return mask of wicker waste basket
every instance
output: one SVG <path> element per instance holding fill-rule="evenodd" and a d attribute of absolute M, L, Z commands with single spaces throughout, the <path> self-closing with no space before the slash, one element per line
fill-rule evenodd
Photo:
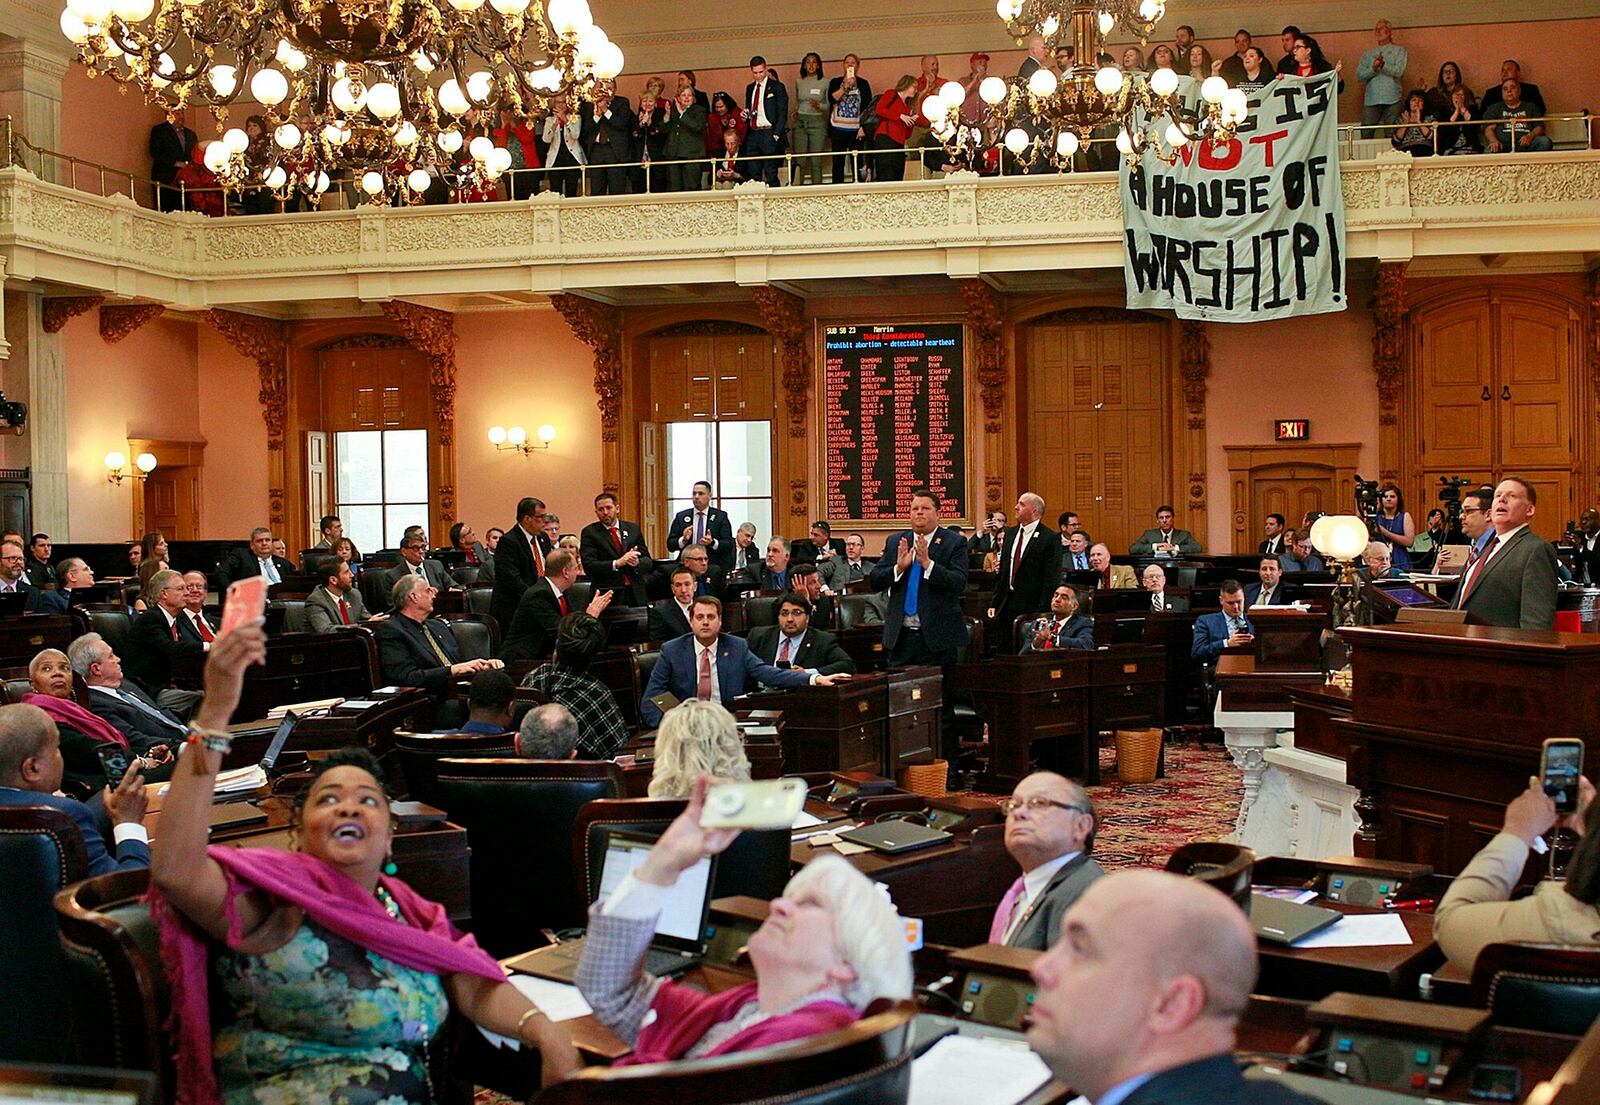
<path fill-rule="evenodd" d="M 900 771 L 898 780 L 900 789 L 926 797 L 943 797 L 947 792 L 949 761 L 942 759 L 938 759 L 928 764 L 909 764 Z"/>
<path fill-rule="evenodd" d="M 1122 783 L 1144 784 L 1156 780 L 1163 735 L 1163 731 L 1158 728 L 1131 730 L 1116 730 L 1115 735 L 1118 780 Z"/>

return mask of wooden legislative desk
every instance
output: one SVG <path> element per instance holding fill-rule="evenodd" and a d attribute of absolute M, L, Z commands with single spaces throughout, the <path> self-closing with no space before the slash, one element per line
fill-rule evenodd
<path fill-rule="evenodd" d="M 783 767 L 786 774 L 837 771 L 863 771 L 891 778 L 906 764 L 931 762 L 938 748 L 943 697 L 943 677 L 939 667 L 925 666 L 856 675 L 832 687 L 811 686 L 759 691 L 741 697 L 738 706 L 782 712 L 785 722 L 782 731 Z"/>
<path fill-rule="evenodd" d="M 1360 791 L 1356 854 L 1430 864 L 1440 874 L 1456 874 L 1500 828 L 1505 805 L 1526 787 L 1526 779 L 1537 772 L 1542 741 L 1555 735 L 1584 737 L 1590 762 L 1600 755 L 1600 636 L 1477 626 L 1401 624 L 1342 631 L 1351 648 L 1354 677 L 1350 719 L 1332 721 L 1335 737 L 1348 745 L 1349 782 Z M 1529 868 L 1546 862 L 1538 856 Z"/>
<path fill-rule="evenodd" d="M 395 731 L 426 732 L 432 725 L 433 705 L 421 689 L 396 687 L 363 693 L 354 705 L 341 704 L 324 713 L 303 717 L 297 723 L 284 751 L 298 752 L 355 746 L 366 748 L 382 759 L 388 754 Z M 259 762 L 279 724 L 279 720 L 251 714 L 251 720 L 235 723 L 229 727 L 237 736 L 223 763 L 224 770 L 243 767 Z"/>
<path fill-rule="evenodd" d="M 989 728 L 990 751 L 988 765 L 978 784 L 982 790 L 1008 794 L 1020 779 L 1032 771 L 1038 744 L 1038 764 L 1092 785 L 1099 783 L 1098 734 L 1102 729 L 1160 726 L 1165 718 L 1166 667 L 1163 649 L 1145 645 L 1126 645 L 1094 650 L 1067 649 L 997 657 L 980 663 L 958 664 L 945 670 L 951 688 L 968 694 Z"/>
<path fill-rule="evenodd" d="M 266 662 L 246 669 L 239 705 L 231 717 L 234 722 L 263 717 L 276 705 L 341 697 L 355 698 L 382 686 L 376 644 L 371 632 L 363 627 L 340 627 L 326 634 L 293 634 L 268 638 Z M 173 682 L 182 688 L 202 689 L 205 654 L 175 657 L 172 664 Z"/>

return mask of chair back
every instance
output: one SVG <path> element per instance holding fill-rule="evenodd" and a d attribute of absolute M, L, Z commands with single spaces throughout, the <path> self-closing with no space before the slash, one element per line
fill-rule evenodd
<path fill-rule="evenodd" d="M 660 650 L 657 646 L 635 654 L 635 662 L 638 672 L 639 681 L 641 688 L 647 686 L 653 670 L 660 658 Z"/>
<path fill-rule="evenodd" d="M 462 660 L 483 659 L 493 658 L 499 651 L 499 624 L 489 615 L 477 615 L 468 613 L 438 615 L 448 625 L 455 639 Z"/>
<path fill-rule="evenodd" d="M 73 1063 L 75 1049 L 66 1027 L 72 1022 L 64 985 L 65 974 L 52 898 L 62 887 L 87 875 L 88 861 L 84 843 L 74 818 L 59 809 L 42 806 L 0 806 L 0 939 L 0 983 L 9 1013 L 7 1030 L 0 1034 L 0 1062 Z"/>
<path fill-rule="evenodd" d="M 449 573 L 453 580 L 464 588 L 472 588 L 475 584 L 481 569 L 479 565 L 467 565 L 463 564 L 449 569 Z"/>
<path fill-rule="evenodd" d="M 611 762 L 451 758 L 436 762 L 438 796 L 451 821 L 466 827 L 471 851 L 472 929 L 481 944 L 496 958 L 511 955 L 536 945 L 541 928 L 558 929 L 583 925 L 588 902 L 579 898 L 569 842 L 579 809 L 593 799 L 621 797 L 624 785 L 621 769 Z"/>
<path fill-rule="evenodd" d="M 127 609 L 119 603 L 96 603 L 83 605 L 80 609 L 87 615 L 91 631 L 100 634 L 119 656 L 124 655 L 132 621 Z"/>
<path fill-rule="evenodd" d="M 842 594 L 836 598 L 840 628 L 846 629 L 869 624 L 869 612 L 874 611 L 876 607 L 875 597 L 872 592 Z M 880 612 L 878 622 L 882 620 Z"/>
<path fill-rule="evenodd" d="M 569 611 L 577 612 L 586 609 L 594 594 L 594 585 L 591 579 L 581 579 L 574 582 L 566 593 Z M 619 599 L 623 596 L 619 594 L 613 597 Z"/>
<path fill-rule="evenodd" d="M 915 1002 L 888 1003 L 884 1012 L 874 1012 L 846 1028 L 779 1045 L 703 1059 L 618 1067 L 588 1067 L 544 1090 L 537 1098 L 538 1105 L 689 1105 L 748 1105 L 904 1105 L 909 1095 L 911 1072 L 910 1032 L 917 1010 Z"/>
<path fill-rule="evenodd" d="M 1494 943 L 1483 948 L 1474 965 L 1471 984 L 1472 1004 L 1488 1008 L 1495 1024 L 1507 1027 L 1577 1035 L 1585 1034 L 1600 1017 L 1600 946 L 1577 946 L 1531 943 Z"/>
<path fill-rule="evenodd" d="M 269 617 L 271 608 L 282 609 L 281 633 L 304 633 L 310 631 L 306 610 L 306 603 L 303 599 L 274 599 L 269 605 Z"/>
<path fill-rule="evenodd" d="M 147 868 L 114 872 L 80 882 L 57 893 L 54 908 L 60 929 L 60 944 L 66 959 L 70 999 L 80 1015 L 73 1019 L 80 1030 L 80 1062 L 91 1066 L 155 1071 L 168 1086 L 173 1085 L 171 1056 L 162 1029 L 171 1004 L 168 983 L 161 961 L 157 928 L 143 899 L 150 883 Z"/>
<path fill-rule="evenodd" d="M 642 718 L 639 709 L 642 685 L 638 656 L 628 648 L 611 646 L 593 657 L 587 672 L 605 685 L 612 693 L 630 730 L 636 733 L 642 726 Z"/>
<path fill-rule="evenodd" d="M 1214 887 L 1237 903 L 1248 915 L 1255 857 L 1252 851 L 1237 845 L 1215 842 L 1192 842 L 1181 846 L 1170 856 L 1165 869 L 1174 873 L 1198 879 Z"/>
<path fill-rule="evenodd" d="M 466 601 L 466 612 L 486 616 L 490 613 L 491 604 L 494 588 L 490 586 L 468 586 Z"/>
<path fill-rule="evenodd" d="M 358 578 L 358 585 L 363 602 L 370 613 L 383 613 L 390 610 L 390 588 L 387 577 L 387 570 L 373 565 L 367 565 Z"/>
<path fill-rule="evenodd" d="M 606 838 L 610 832 L 625 832 L 652 838 L 659 837 L 688 804 L 684 799 L 619 798 L 590 801 L 579 811 L 572 838 L 574 870 L 579 880 L 579 890 L 586 903 L 598 895 Z M 788 830 L 743 831 L 719 858 L 713 888 L 713 897 L 747 896 L 765 900 L 780 896 L 788 882 L 791 835 Z"/>
<path fill-rule="evenodd" d="M 758 594 L 744 598 L 745 624 L 746 629 L 777 624 L 777 605 L 782 596 L 781 594 Z"/>
<path fill-rule="evenodd" d="M 510 732 L 489 734 L 419 733 L 397 730 L 394 734 L 393 753 L 400 767 L 408 798 L 442 809 L 437 782 L 437 765 L 439 760 L 447 758 L 478 758 L 515 756 L 515 734 Z"/>

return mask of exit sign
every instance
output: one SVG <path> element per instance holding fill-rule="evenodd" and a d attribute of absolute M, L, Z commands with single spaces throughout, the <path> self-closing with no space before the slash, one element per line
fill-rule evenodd
<path fill-rule="evenodd" d="M 1309 439 L 1309 419 L 1281 419 L 1274 422 L 1274 433 L 1276 441 L 1304 441 Z"/>

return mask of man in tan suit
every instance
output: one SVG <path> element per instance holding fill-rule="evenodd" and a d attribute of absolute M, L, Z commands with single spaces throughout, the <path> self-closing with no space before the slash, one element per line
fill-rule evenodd
<path fill-rule="evenodd" d="M 1099 574 L 1101 580 L 1097 584 L 1097 589 L 1134 589 L 1139 586 L 1132 567 L 1128 565 L 1112 565 L 1110 550 L 1106 545 L 1097 543 L 1091 547 L 1089 555 L 1090 568 Z"/>

